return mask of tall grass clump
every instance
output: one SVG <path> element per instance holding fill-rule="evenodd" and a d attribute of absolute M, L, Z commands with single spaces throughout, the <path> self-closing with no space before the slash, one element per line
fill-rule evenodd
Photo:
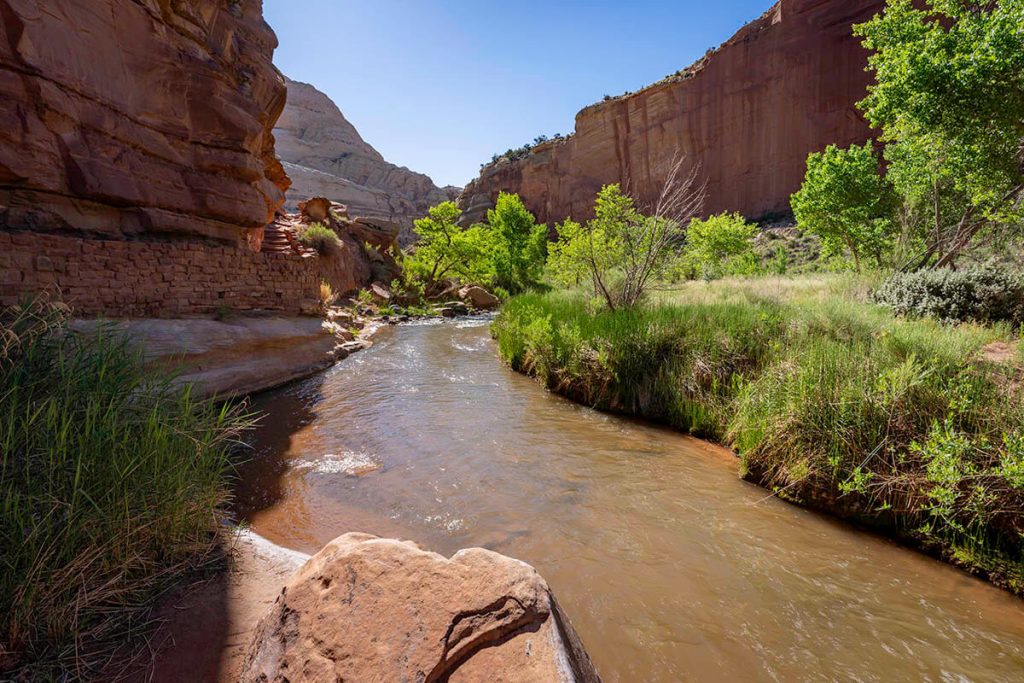
<path fill-rule="evenodd" d="M 321 256 L 332 256 L 341 246 L 341 241 L 337 234 L 331 229 L 325 226 L 321 223 L 314 223 L 301 230 L 297 238 L 300 243 L 305 247 L 313 249 Z"/>
<path fill-rule="evenodd" d="M 1010 329 L 972 324 L 949 327 L 932 320 L 899 319 L 880 306 L 833 293 L 836 282 L 820 281 L 818 291 L 793 285 L 778 296 L 767 295 L 769 286 L 700 283 L 651 305 L 613 312 L 568 293 L 520 296 L 508 301 L 493 327 L 502 357 L 515 368 L 539 377 L 548 387 L 594 407 L 647 417 L 733 447 L 740 455 L 745 477 L 775 490 L 780 496 L 890 530 L 1014 590 L 1024 594 L 1024 407 L 1018 367 L 985 362 L 981 349 L 993 341 L 1012 342 Z M 844 284 L 840 292 L 860 289 Z"/>
<path fill-rule="evenodd" d="M 218 512 L 227 495 L 224 478 L 232 443 L 247 420 L 235 409 L 194 399 L 190 390 L 144 368 L 140 355 L 124 340 L 103 332 L 87 338 L 67 331 L 65 309 L 39 301 L 3 311 L 0 321 L 0 671 L 30 679 L 94 678 L 112 652 L 138 626 L 156 595 L 182 578 L 218 560 Z"/>

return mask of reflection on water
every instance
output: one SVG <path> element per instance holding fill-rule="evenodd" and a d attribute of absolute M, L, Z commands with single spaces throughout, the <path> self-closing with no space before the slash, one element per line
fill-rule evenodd
<path fill-rule="evenodd" d="M 271 413 L 257 435 L 257 451 L 242 473 L 238 509 L 258 533 L 284 546 L 311 553 L 346 530 L 412 539 L 446 555 L 466 546 L 485 546 L 534 564 L 554 588 L 606 681 L 673 681 L 684 680 L 1019 681 L 1024 671 L 1024 602 L 942 564 L 874 536 L 770 498 L 765 491 L 738 480 L 736 459 L 724 450 L 657 427 L 598 413 L 558 398 L 499 364 L 484 321 L 410 326 L 382 330 L 375 346 L 344 361 L 323 377 L 261 398 L 258 407 Z"/>

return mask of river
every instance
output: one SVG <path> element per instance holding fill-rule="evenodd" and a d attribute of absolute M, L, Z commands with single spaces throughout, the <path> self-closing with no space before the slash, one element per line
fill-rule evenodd
<path fill-rule="evenodd" d="M 447 556 L 463 547 L 482 546 L 530 562 L 546 578 L 577 629 L 604 681 L 1020 681 L 1024 675 L 1024 601 L 886 539 L 774 499 L 764 490 L 738 479 L 738 460 L 726 450 L 656 426 L 600 413 L 571 403 L 502 365 L 484 319 L 404 325 L 380 331 L 372 348 L 352 356 L 322 376 L 260 397 L 256 407 L 269 413 L 256 437 L 256 453 L 242 469 L 237 505 L 239 514 L 262 536 L 289 548 L 311 553 L 345 531 L 361 531 L 413 540 Z"/>

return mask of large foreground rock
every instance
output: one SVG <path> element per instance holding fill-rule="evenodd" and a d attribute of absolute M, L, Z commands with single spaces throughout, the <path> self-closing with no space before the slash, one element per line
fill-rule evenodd
<path fill-rule="evenodd" d="M 367 534 L 349 533 L 328 544 L 294 575 L 258 626 L 241 675 L 242 683 L 322 681 L 386 682 L 481 681 L 600 681 L 574 630 L 559 609 L 545 581 L 529 565 L 483 549 L 462 550 L 449 559 L 420 549 L 413 543 L 382 539 Z"/>

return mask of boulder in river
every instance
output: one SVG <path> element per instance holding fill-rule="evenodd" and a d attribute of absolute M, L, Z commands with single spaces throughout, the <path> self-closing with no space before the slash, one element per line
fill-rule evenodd
<path fill-rule="evenodd" d="M 477 309 L 488 310 L 497 307 L 500 303 L 499 298 L 482 287 L 474 285 L 470 285 L 461 288 L 458 293 L 460 299 L 468 303 Z"/>
<path fill-rule="evenodd" d="M 412 542 L 383 539 L 362 533 L 348 533 L 329 543 L 291 578 L 257 628 L 240 679 L 244 683 L 271 681 L 447 681 L 596 682 L 600 680 L 574 629 L 559 608 L 545 580 L 527 564 L 481 548 L 461 550 L 449 559 L 421 549 Z"/>

